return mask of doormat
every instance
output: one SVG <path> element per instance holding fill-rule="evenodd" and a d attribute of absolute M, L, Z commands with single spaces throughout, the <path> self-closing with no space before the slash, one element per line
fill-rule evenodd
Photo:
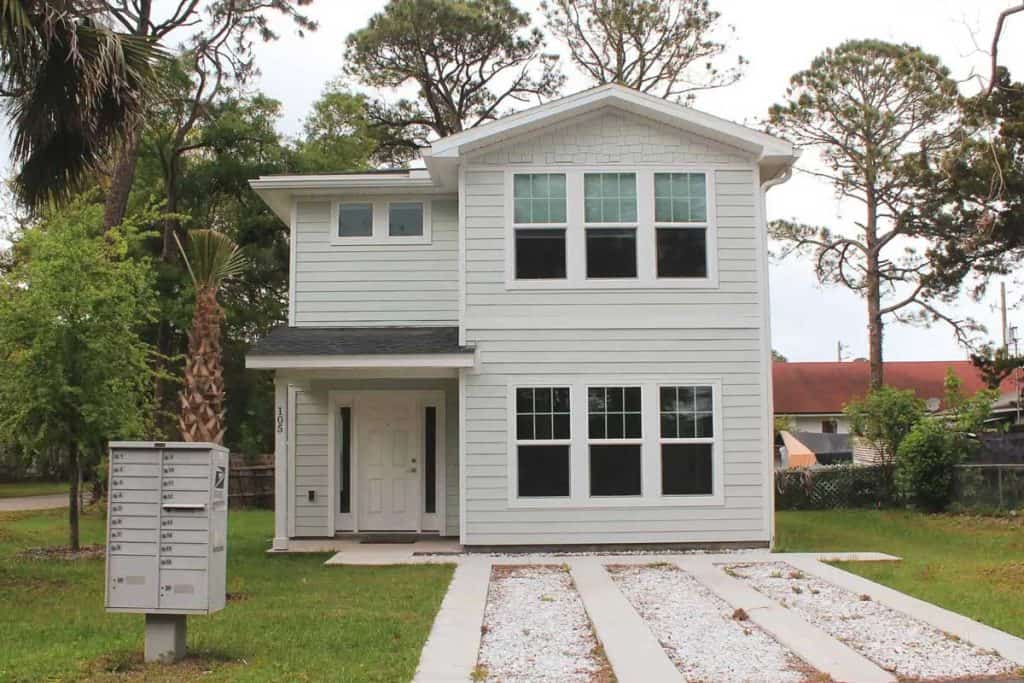
<path fill-rule="evenodd" d="M 417 538 L 397 536 L 378 536 L 373 537 L 363 538 L 358 542 L 361 544 L 412 544 L 416 542 Z"/>

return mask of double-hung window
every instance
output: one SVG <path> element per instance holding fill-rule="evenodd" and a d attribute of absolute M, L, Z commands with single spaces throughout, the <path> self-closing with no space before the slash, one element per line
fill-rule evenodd
<path fill-rule="evenodd" d="M 515 250 L 515 278 L 522 280 L 566 279 L 566 252 L 567 211 L 566 206 L 566 175 L 557 173 L 541 173 L 537 174 L 515 174 L 513 178 L 513 215 Z"/>
<path fill-rule="evenodd" d="M 619 278 L 637 278 L 637 185 L 635 173 L 585 173 L 584 178 L 584 214 L 586 249 L 586 275 L 588 279 Z"/>
<path fill-rule="evenodd" d="M 708 230 L 707 179 L 704 173 L 654 173 L 654 210 L 657 254 L 656 269 L 658 278 L 704 278 L 708 276 L 707 234 Z"/>
<path fill-rule="evenodd" d="M 568 497 L 570 493 L 570 391 L 568 387 L 517 387 L 515 393 L 517 468 L 518 498 L 547 497 Z"/>
<path fill-rule="evenodd" d="M 713 453 L 715 445 L 715 416 L 714 394 L 711 386 L 696 385 L 692 386 L 660 386 L 659 391 L 660 413 L 660 448 L 662 479 L 662 495 L 711 495 L 713 491 Z"/>
<path fill-rule="evenodd" d="M 590 496 L 639 496 L 642 492 L 642 392 L 639 386 L 622 387 L 588 387 L 588 433 Z"/>

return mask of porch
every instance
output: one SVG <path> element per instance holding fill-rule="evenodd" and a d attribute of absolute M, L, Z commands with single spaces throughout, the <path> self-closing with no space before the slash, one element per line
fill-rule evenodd
<path fill-rule="evenodd" d="M 400 546 L 405 553 L 418 544 L 435 542 L 459 534 L 459 372 L 474 365 L 474 350 L 458 345 L 458 328 L 284 328 L 263 339 L 247 357 L 247 368 L 275 370 L 275 524 L 274 551 L 320 552 L 344 547 L 379 545 Z"/>

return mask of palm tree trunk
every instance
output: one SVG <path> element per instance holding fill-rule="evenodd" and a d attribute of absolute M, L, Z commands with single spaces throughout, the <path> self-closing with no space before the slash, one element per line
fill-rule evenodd
<path fill-rule="evenodd" d="M 139 152 L 139 143 L 135 134 L 129 137 L 122 149 L 115 166 L 105 200 L 104 227 L 108 230 L 120 224 L 124 218 L 134 178 Z"/>
<path fill-rule="evenodd" d="M 217 301 L 215 288 L 206 287 L 196 290 L 196 305 L 189 337 L 189 350 L 185 368 L 184 387 L 180 395 L 181 405 L 180 427 L 183 440 L 191 442 L 206 442 L 222 444 L 224 435 L 224 389 L 220 339 L 220 328 L 224 313 Z"/>

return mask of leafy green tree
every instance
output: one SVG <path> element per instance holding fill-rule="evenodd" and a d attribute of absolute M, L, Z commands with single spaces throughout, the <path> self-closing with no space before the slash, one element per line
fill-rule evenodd
<path fill-rule="evenodd" d="M 843 410 L 850 421 L 852 433 L 876 451 L 878 455 L 878 462 L 891 470 L 896 461 L 897 454 L 900 444 L 911 430 L 926 414 L 926 404 L 910 390 L 901 390 L 886 386 L 871 391 L 861 399 L 850 402 Z"/>
<path fill-rule="evenodd" d="M 956 432 L 961 434 L 972 435 L 983 430 L 986 422 L 991 415 L 992 408 L 999 395 L 998 390 L 988 388 L 979 391 L 973 396 L 964 396 L 962 380 L 948 367 L 944 381 L 944 393 L 943 406 L 947 421 Z"/>
<path fill-rule="evenodd" d="M 710 8 L 708 0 L 544 0 L 541 4 L 550 31 L 565 42 L 573 62 L 595 84 L 617 83 L 657 97 L 692 102 L 697 92 L 727 86 L 740 79 L 745 59 L 741 56 L 732 67 L 722 68 L 715 64 L 727 49 L 725 44 L 713 38 L 721 15 Z"/>
<path fill-rule="evenodd" d="M 956 465 L 964 460 L 963 446 L 965 442 L 961 435 L 949 429 L 942 420 L 935 418 L 926 418 L 917 423 L 899 445 L 895 477 L 896 488 L 900 497 L 918 509 L 929 512 L 942 512 L 952 499 Z"/>
<path fill-rule="evenodd" d="M 341 170 L 357 170 L 369 167 L 376 153 L 378 144 L 377 136 L 367 117 L 367 102 L 365 96 L 351 93 L 340 79 L 329 82 L 304 122 L 303 135 L 297 146 L 295 163 L 298 168 L 305 172 L 327 172 Z"/>
<path fill-rule="evenodd" d="M 17 444 L 29 452 L 48 451 L 62 454 L 69 483 L 70 548 L 79 549 L 78 486 L 83 465 L 97 461 L 108 439 L 138 437 L 145 432 L 151 373 L 149 364 L 151 347 L 140 338 L 140 326 L 151 320 L 154 309 L 150 268 L 145 260 L 128 258 L 129 243 L 137 237 L 131 221 L 105 234 L 102 207 L 80 200 L 25 231 L 15 245 L 14 265 L 0 280 L 0 406 L 0 442 Z"/>
<path fill-rule="evenodd" d="M 501 116 L 513 104 L 546 99 L 557 95 L 564 81 L 555 56 L 542 53 L 544 41 L 539 29 L 530 28 L 530 17 L 507 0 L 390 0 L 383 10 L 372 17 L 367 26 L 347 36 L 345 52 L 345 73 L 368 87 L 397 90 L 411 84 L 417 88 L 416 98 L 401 98 L 391 103 L 378 99 L 368 102 L 370 119 L 381 132 L 380 158 L 397 163 L 413 157 L 433 136 L 444 137 Z"/>
<path fill-rule="evenodd" d="M 952 324 L 961 340 L 966 340 L 973 329 L 971 321 L 958 319 L 939 309 L 940 302 L 951 293 L 929 277 L 934 265 L 927 250 L 937 237 L 926 225 L 905 219 L 920 199 L 917 167 L 922 163 L 933 166 L 946 156 L 956 138 L 957 86 L 938 58 L 912 46 L 871 40 L 846 42 L 814 59 L 809 69 L 793 75 L 785 102 L 769 110 L 773 130 L 819 152 L 823 170 L 806 171 L 831 183 L 838 197 L 856 203 L 863 213 L 852 229 L 837 229 L 777 220 L 772 226 L 773 236 L 786 244 L 784 253 L 799 252 L 813 257 L 819 281 L 845 287 L 866 299 L 871 387 L 878 390 L 883 384 L 883 331 L 887 320 L 923 324 L 940 320 Z"/>
<path fill-rule="evenodd" d="M 150 94 L 159 82 L 158 66 L 164 54 L 152 40 L 109 28 L 99 5 L 85 0 L 0 0 L 0 105 L 13 131 L 13 158 L 19 170 L 13 182 L 23 202 L 37 206 L 51 199 L 65 200 L 101 170 L 129 130 L 138 124 Z"/>

